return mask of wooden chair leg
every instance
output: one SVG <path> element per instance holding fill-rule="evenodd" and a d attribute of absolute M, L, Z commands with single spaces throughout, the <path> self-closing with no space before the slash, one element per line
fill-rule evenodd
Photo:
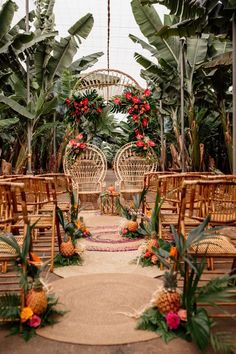
<path fill-rule="evenodd" d="M 7 273 L 7 268 L 8 266 L 7 261 L 2 261 L 1 264 L 1 272 L 3 273 Z"/>

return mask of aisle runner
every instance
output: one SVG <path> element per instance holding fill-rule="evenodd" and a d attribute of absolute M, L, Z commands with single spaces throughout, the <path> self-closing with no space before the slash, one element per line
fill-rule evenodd
<path fill-rule="evenodd" d="M 123 237 L 119 234 L 119 226 L 97 226 L 95 227 L 90 227 L 90 229 L 92 236 L 88 238 L 83 240 L 87 251 L 103 251 L 111 252 L 132 251 L 137 250 L 140 245 L 143 241 L 143 238 L 135 239 L 130 239 Z"/>

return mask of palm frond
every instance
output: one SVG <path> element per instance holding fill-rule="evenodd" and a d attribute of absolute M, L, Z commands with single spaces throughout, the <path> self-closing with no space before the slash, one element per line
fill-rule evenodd
<path fill-rule="evenodd" d="M 21 302 L 20 296 L 17 294 L 11 293 L 13 294 L 6 293 L 0 296 L 0 318 L 3 319 L 15 319 L 19 317 L 20 308 Z"/>

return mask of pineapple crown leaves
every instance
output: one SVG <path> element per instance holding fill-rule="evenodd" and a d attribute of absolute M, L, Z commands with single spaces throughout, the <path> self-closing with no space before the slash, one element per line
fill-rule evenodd
<path fill-rule="evenodd" d="M 129 220 L 131 220 L 131 215 L 128 207 L 125 206 L 121 204 L 120 200 L 119 199 L 118 197 L 116 200 L 116 207 L 119 213 L 125 218 Z"/>
<path fill-rule="evenodd" d="M 177 288 L 177 272 L 175 272 L 171 269 L 170 271 L 166 271 L 164 274 L 164 280 L 163 278 L 164 284 L 164 288 L 173 290 Z"/>

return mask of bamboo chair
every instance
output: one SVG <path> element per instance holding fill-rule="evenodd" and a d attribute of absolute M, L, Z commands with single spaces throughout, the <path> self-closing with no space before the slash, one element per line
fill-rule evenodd
<path fill-rule="evenodd" d="M 166 175 L 162 175 L 158 177 L 158 181 L 157 192 L 159 195 L 161 200 L 164 200 L 159 217 L 159 233 L 160 237 L 165 237 L 164 235 L 169 233 L 168 229 L 171 224 L 177 227 L 179 218 L 179 214 L 181 199 L 181 193 L 183 182 L 186 180 L 194 180 L 202 178 L 201 173 L 175 173 L 177 174 Z M 186 223 L 189 227 L 193 227 L 197 225 L 198 221 L 186 217 Z"/>
<path fill-rule="evenodd" d="M 134 149 L 136 145 L 135 142 L 130 142 L 117 151 L 114 161 L 114 171 L 117 179 L 118 189 L 121 195 L 125 199 L 129 199 L 135 194 L 139 193 L 143 190 L 144 186 L 144 175 L 148 172 L 152 172 L 156 171 L 157 167 L 157 157 L 152 147 L 146 156 L 140 156 Z"/>
<path fill-rule="evenodd" d="M 96 210 L 98 207 L 98 200 L 99 196 L 105 187 L 104 182 L 105 177 L 107 172 L 107 163 L 106 158 L 103 152 L 96 146 L 88 143 L 86 149 L 74 160 L 71 159 L 68 153 L 68 148 L 66 151 L 63 163 L 64 163 L 64 169 L 65 175 L 71 178 L 72 184 L 73 189 L 75 189 L 78 197 L 80 198 L 81 202 L 91 202 Z"/>
<path fill-rule="evenodd" d="M 72 182 L 70 177 L 65 175 L 64 173 L 47 173 L 45 174 L 38 175 L 35 177 L 46 177 L 53 178 L 54 180 L 56 190 L 57 202 L 58 207 L 64 212 L 68 212 L 70 208 L 70 202 L 69 193 L 72 192 Z M 49 211 L 53 208 L 53 204 L 48 204 L 50 205 L 46 205 L 41 208 L 45 211 Z"/>
<path fill-rule="evenodd" d="M 16 240 L 21 247 L 24 237 L 26 233 L 26 229 L 29 221 L 26 204 L 26 198 L 24 190 L 24 184 L 20 183 L 13 183 L 2 181 L 0 183 L 0 235 L 10 232 L 14 231 L 14 227 L 20 220 L 23 224 L 22 233 L 14 236 Z M 2 273 L 6 273 L 8 268 L 8 263 L 16 259 L 15 250 L 5 243 L 0 241 L 0 257 L 1 269 Z"/>
<path fill-rule="evenodd" d="M 32 248 L 44 256 L 46 253 L 50 253 L 50 271 L 53 271 L 54 263 L 55 243 L 57 235 L 58 242 L 60 242 L 60 233 L 59 226 L 56 214 L 57 200 L 55 185 L 53 178 L 32 176 L 24 176 L 15 179 L 18 182 L 24 183 L 24 188 L 26 199 L 26 205 L 30 224 L 33 224 L 37 221 L 33 231 L 32 244 Z M 20 230 L 23 225 L 22 221 L 19 221 L 13 225 L 15 230 Z"/>
<path fill-rule="evenodd" d="M 236 226 L 236 182 L 232 181 L 219 180 L 215 181 L 201 181 L 186 181 L 183 183 L 181 195 L 181 204 L 179 216 L 178 227 L 179 232 L 186 236 L 187 235 L 186 218 L 190 218 L 199 222 L 202 222 L 210 214 L 210 226 Z M 219 258 L 229 258 L 233 259 L 232 269 L 236 267 L 236 249 L 232 241 L 226 236 L 220 236 L 217 239 L 213 238 L 211 242 L 209 238 L 209 244 L 203 243 L 198 246 L 198 248 L 190 251 L 197 252 L 200 257 L 206 254 L 210 259 Z M 213 262 L 211 262 L 210 267 L 213 268 Z"/>

